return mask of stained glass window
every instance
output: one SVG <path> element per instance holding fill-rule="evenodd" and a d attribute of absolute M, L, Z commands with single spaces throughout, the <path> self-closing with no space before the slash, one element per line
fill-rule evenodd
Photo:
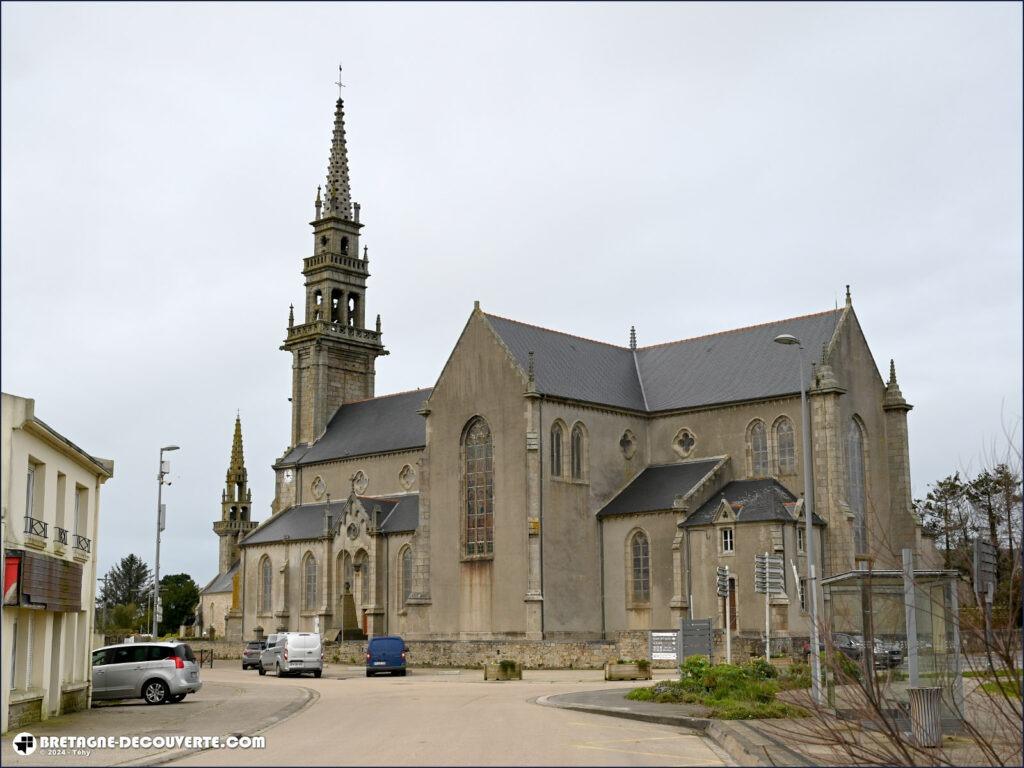
<path fill-rule="evenodd" d="M 412 595 L 412 571 L 413 561 L 411 548 L 407 546 L 403 550 L 401 556 L 401 588 L 400 593 L 402 597 L 402 604 L 404 605 Z"/>
<path fill-rule="evenodd" d="M 311 554 L 307 554 L 303 566 L 304 579 L 303 602 L 303 609 L 307 611 L 315 610 L 317 599 L 317 566 L 316 559 Z"/>
<path fill-rule="evenodd" d="M 749 444 L 751 456 L 752 477 L 766 477 L 769 473 L 769 460 L 767 442 L 767 436 L 764 423 L 759 420 L 753 423 L 749 430 Z"/>
<path fill-rule="evenodd" d="M 782 417 L 775 423 L 775 439 L 777 455 L 778 474 L 795 474 L 796 468 L 795 435 L 792 423 L 787 417 Z"/>
<path fill-rule="evenodd" d="M 578 424 L 573 426 L 571 434 L 571 470 L 573 479 L 583 479 L 584 453 L 584 437 L 582 427 Z"/>
<path fill-rule="evenodd" d="M 493 446 L 491 432 L 486 422 L 481 418 L 475 418 L 467 429 L 464 443 L 465 455 L 464 480 L 466 509 L 465 514 L 465 555 L 470 556 L 493 555 Z"/>
<path fill-rule="evenodd" d="M 867 536 L 865 514 L 865 483 L 864 460 L 864 443 L 862 429 L 856 420 L 851 420 L 848 430 L 847 443 L 847 467 L 848 503 L 854 518 L 854 526 L 855 548 L 857 553 L 862 553 L 866 551 L 867 543 Z"/>
<path fill-rule="evenodd" d="M 272 566 L 269 558 L 265 556 L 260 563 L 260 582 L 259 609 L 261 613 L 269 613 L 271 610 L 272 588 Z"/>
<path fill-rule="evenodd" d="M 650 602 L 650 555 L 648 538 L 643 532 L 639 531 L 632 537 L 631 548 L 632 572 L 632 597 L 634 602 Z"/>
<path fill-rule="evenodd" d="M 563 430 L 561 425 L 556 423 L 552 428 L 551 433 L 551 474 L 555 477 L 562 477 L 562 471 Z"/>

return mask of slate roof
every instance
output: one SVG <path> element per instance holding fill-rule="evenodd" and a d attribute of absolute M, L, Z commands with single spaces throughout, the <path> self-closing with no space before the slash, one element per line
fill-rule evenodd
<path fill-rule="evenodd" d="M 287 540 L 305 540 L 318 538 L 323 532 L 323 519 L 326 503 L 313 503 L 294 506 L 286 509 L 267 521 L 239 542 L 244 545 L 271 543 Z M 419 493 L 383 497 L 357 496 L 371 517 L 374 506 L 380 506 L 380 530 L 385 534 L 414 531 L 418 525 L 419 509 Z M 347 502 L 332 502 L 331 507 L 336 527 L 340 525 L 342 513 Z"/>
<path fill-rule="evenodd" d="M 432 391 L 430 387 L 341 405 L 324 432 L 312 445 L 295 447 L 279 461 L 277 466 L 288 465 L 300 465 L 378 453 L 425 447 L 425 419 L 417 413 Z"/>
<path fill-rule="evenodd" d="M 599 517 L 672 509 L 676 495 L 684 495 L 694 488 L 713 468 L 721 462 L 720 458 L 671 464 L 648 466 L 630 484 L 611 500 L 597 513 Z"/>
<path fill-rule="evenodd" d="M 797 502 L 797 498 L 775 479 L 766 479 L 733 481 L 727 484 L 682 523 L 683 528 L 711 524 L 723 498 L 728 501 L 736 512 L 735 521 L 739 523 L 774 521 L 792 522 L 794 517 L 784 504 Z M 812 520 L 815 525 L 823 525 L 827 524 L 815 513 Z"/>
<path fill-rule="evenodd" d="M 236 562 L 229 570 L 215 577 L 202 591 L 203 594 L 216 593 L 231 592 L 233 588 L 233 575 L 238 572 L 240 566 L 240 562 Z"/>
<path fill-rule="evenodd" d="M 530 351 L 534 352 L 535 383 L 539 392 L 572 399 L 649 412 L 688 408 L 798 393 L 797 352 L 773 343 L 774 337 L 785 332 L 802 339 L 807 356 L 814 358 L 831 339 L 844 310 L 839 309 L 653 346 L 637 348 L 635 358 L 631 349 L 582 338 L 488 314 L 486 318 L 525 372 Z"/>

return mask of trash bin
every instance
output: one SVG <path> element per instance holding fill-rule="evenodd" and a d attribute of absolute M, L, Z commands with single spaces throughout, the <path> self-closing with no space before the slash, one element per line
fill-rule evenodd
<path fill-rule="evenodd" d="M 912 734 L 917 745 L 921 747 L 940 747 L 942 738 L 940 714 L 941 696 L 941 687 L 918 687 L 909 689 L 910 711 Z"/>

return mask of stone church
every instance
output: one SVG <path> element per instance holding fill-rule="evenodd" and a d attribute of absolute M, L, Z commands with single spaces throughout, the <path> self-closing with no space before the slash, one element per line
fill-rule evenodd
<path fill-rule="evenodd" d="M 912 510 L 906 403 L 891 362 L 884 380 L 859 325 L 848 288 L 843 307 L 655 346 L 638 346 L 633 330 L 626 345 L 595 341 L 487 313 L 477 302 L 432 387 L 377 397 L 375 365 L 384 354 L 380 315 L 367 324 L 368 255 L 359 205 L 351 199 L 343 105 L 337 100 L 326 185 L 314 202 L 312 254 L 303 260 L 305 305 L 290 311 L 283 346 L 292 363 L 291 445 L 272 467 L 277 477 L 270 518 L 253 523 L 238 420 L 216 533 L 221 539 L 219 572 L 202 594 L 202 622 L 234 640 L 285 630 L 321 631 L 328 638 L 394 633 L 410 639 L 477 640 L 601 639 L 624 630 L 671 628 L 683 617 L 712 618 L 722 627 L 725 601 L 715 591 L 715 566 L 730 565 L 731 631 L 754 638 L 764 630 L 764 598 L 754 592 L 754 556 L 767 551 L 785 558 L 785 594 L 771 597 L 773 635 L 806 637 L 804 489 L 799 352 L 772 340 L 782 333 L 798 337 L 809 359 L 815 545 L 825 576 L 855 569 L 858 555 L 873 555 L 876 567 L 894 567 L 905 545 L 927 558 L 935 551 Z"/>

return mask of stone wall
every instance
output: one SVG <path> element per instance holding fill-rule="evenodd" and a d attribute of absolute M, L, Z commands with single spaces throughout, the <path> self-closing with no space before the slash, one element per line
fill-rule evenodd
<path fill-rule="evenodd" d="M 8 732 L 15 731 L 28 724 L 38 722 L 42 719 L 42 696 L 16 702 L 12 702 L 9 706 L 8 727 Z"/>
<path fill-rule="evenodd" d="M 623 631 L 608 640 L 573 641 L 482 640 L 478 641 L 407 641 L 409 666 L 475 668 L 504 659 L 516 660 L 526 669 L 601 669 L 608 660 L 648 658 L 649 649 L 648 633 L 644 631 Z M 325 642 L 325 659 L 328 663 L 363 664 L 366 647 L 365 641 Z M 193 640 L 189 643 L 195 651 L 213 649 L 215 660 L 229 660 L 240 664 L 244 643 L 220 641 Z M 674 668 L 675 661 L 657 661 L 652 664 L 659 668 Z"/>

